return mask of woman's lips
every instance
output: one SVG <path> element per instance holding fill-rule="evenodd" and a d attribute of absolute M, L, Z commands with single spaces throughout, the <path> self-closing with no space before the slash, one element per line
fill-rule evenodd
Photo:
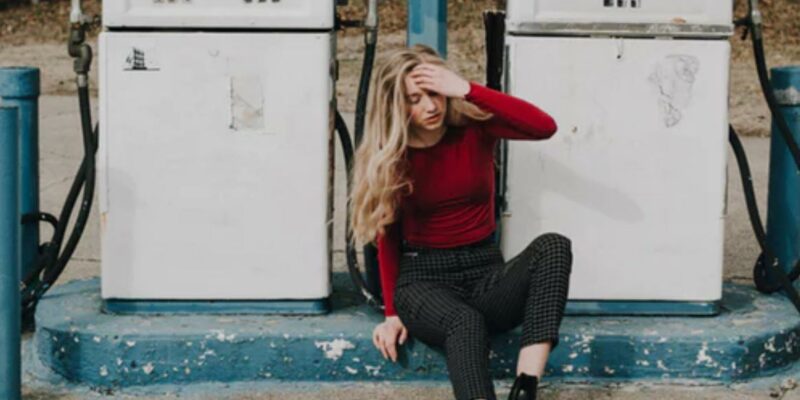
<path fill-rule="evenodd" d="M 427 122 L 433 122 L 439 119 L 439 118 L 441 114 L 436 114 L 436 115 L 429 117 L 424 120 Z"/>

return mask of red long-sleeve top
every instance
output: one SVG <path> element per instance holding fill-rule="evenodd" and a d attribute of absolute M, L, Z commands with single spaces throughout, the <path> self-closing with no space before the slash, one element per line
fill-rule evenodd
<path fill-rule="evenodd" d="M 486 237 L 495 230 L 494 207 L 494 150 L 497 139 L 537 140 L 550 138 L 558 127 L 551 116 L 530 103 L 472 82 L 466 100 L 493 114 L 491 119 L 461 127 L 450 127 L 439 142 L 428 148 L 407 148 L 408 173 L 414 190 L 402 199 L 394 223 L 386 227 L 385 233 L 377 238 L 378 258 L 386 316 L 396 315 L 393 300 L 395 285 L 399 271 L 400 246 L 403 239 L 412 245 L 436 248 L 447 248 L 473 243 Z"/>

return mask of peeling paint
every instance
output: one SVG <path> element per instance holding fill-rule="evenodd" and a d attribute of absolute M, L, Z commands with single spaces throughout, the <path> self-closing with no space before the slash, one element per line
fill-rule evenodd
<path fill-rule="evenodd" d="M 380 373 L 381 366 L 375 366 L 365 365 L 365 370 L 369 375 L 374 376 L 378 376 Z"/>
<path fill-rule="evenodd" d="M 777 351 L 775 347 L 775 342 L 776 338 L 773 336 L 763 344 L 766 351 L 773 352 L 773 353 Z"/>
<path fill-rule="evenodd" d="M 99 375 L 103 377 L 105 377 L 109 374 L 107 366 L 103 365 L 99 368 Z"/>
<path fill-rule="evenodd" d="M 778 89 L 774 90 L 775 96 L 779 104 L 784 105 L 796 105 L 800 104 L 800 92 L 795 86 L 791 86 L 786 89 Z"/>
<path fill-rule="evenodd" d="M 223 342 L 231 342 L 235 339 L 237 335 L 235 334 L 225 335 L 225 334 L 224 330 L 211 330 L 212 334 L 212 337 L 215 337 L 218 341 Z"/>
<path fill-rule="evenodd" d="M 718 364 L 714 359 L 707 354 L 709 348 L 707 342 L 703 342 L 700 350 L 697 355 L 696 364 L 705 364 L 706 366 L 713 367 L 717 366 Z"/>
<path fill-rule="evenodd" d="M 153 364 L 151 363 L 147 363 L 142 367 L 142 371 L 147 375 L 151 374 L 153 372 L 154 368 Z"/>
<path fill-rule="evenodd" d="M 337 338 L 332 341 L 315 341 L 315 346 L 320 349 L 324 352 L 326 358 L 336 361 L 342 356 L 345 350 L 351 349 L 355 349 L 355 345 L 351 342 L 347 340 Z"/>
<path fill-rule="evenodd" d="M 345 366 L 346 371 L 352 375 L 354 375 L 358 373 L 358 370 L 349 366 Z"/>

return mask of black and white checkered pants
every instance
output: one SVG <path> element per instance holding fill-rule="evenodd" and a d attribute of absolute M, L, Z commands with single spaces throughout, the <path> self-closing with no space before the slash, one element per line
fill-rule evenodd
<path fill-rule="evenodd" d="M 403 245 L 400 268 L 393 301 L 398 315 L 412 336 L 429 345 L 443 347 L 446 355 L 449 375 L 457 400 L 466 400 L 479 398 L 496 399 L 489 371 L 490 334 L 507 331 L 522 324 L 521 346 L 550 341 L 554 348 L 558 343 L 558 333 L 566 304 L 572 260 L 571 243 L 566 237 L 550 232 L 537 238 L 512 260 L 505 262 L 497 245 L 490 240 L 484 240 L 476 244 L 446 249 L 435 249 Z"/>

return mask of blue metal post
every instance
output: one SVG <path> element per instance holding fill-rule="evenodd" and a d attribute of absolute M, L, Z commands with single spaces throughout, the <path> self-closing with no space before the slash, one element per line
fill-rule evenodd
<path fill-rule="evenodd" d="M 408 0 L 408 7 L 407 42 L 409 46 L 416 44 L 424 44 L 433 48 L 445 59 L 447 55 L 447 0 Z"/>
<path fill-rule="evenodd" d="M 788 269 L 794 266 L 800 258 L 800 173 L 790 152 L 775 122 L 773 122 L 771 136 L 770 170 L 768 203 L 767 230 L 767 241 L 783 265 Z M 800 142 L 800 66 L 790 66 L 771 69 L 771 79 L 780 107 L 780 112 L 788 123 L 794 140 Z"/>
<path fill-rule="evenodd" d="M 0 399 L 17 400 L 21 398 L 20 337 L 21 322 L 19 288 L 19 244 L 20 226 L 18 214 L 18 186 L 19 181 L 18 158 L 19 153 L 18 108 L 0 105 Z"/>
<path fill-rule="evenodd" d="M 17 106 L 19 114 L 19 120 L 18 127 L 20 131 L 19 143 L 20 147 L 19 159 L 20 165 L 19 215 L 17 221 L 24 214 L 35 213 L 39 211 L 39 178 L 38 165 L 39 161 L 38 138 L 38 98 L 40 91 L 40 72 L 38 68 L 22 67 L 11 67 L 9 68 L 0 68 L 0 104 L 8 106 Z M 30 269 L 37 255 L 39 243 L 39 223 L 31 223 L 23 226 L 20 235 L 21 244 L 20 263 L 21 276 L 25 276 Z"/>

